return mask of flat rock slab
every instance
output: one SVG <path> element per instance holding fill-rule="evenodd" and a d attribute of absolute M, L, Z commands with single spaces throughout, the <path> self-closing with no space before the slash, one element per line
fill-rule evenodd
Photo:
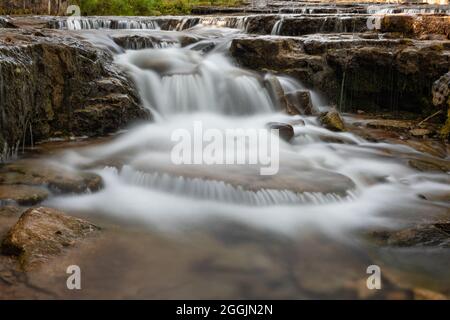
<path fill-rule="evenodd" d="M 48 197 L 49 193 L 46 189 L 37 187 L 22 185 L 0 185 L 0 203 L 5 202 L 12 201 L 20 205 L 33 205 L 38 203 L 44 200 Z"/>
<path fill-rule="evenodd" d="M 27 270 L 36 266 L 46 261 L 52 256 L 61 254 L 65 248 L 72 246 L 88 236 L 95 233 L 100 229 L 96 226 L 84 220 L 69 216 L 55 209 L 43 207 L 29 209 L 22 214 L 18 221 L 10 230 L 6 236 L 2 244 L 2 253 L 9 255 L 17 256 L 22 267 Z"/>
<path fill-rule="evenodd" d="M 81 193 L 89 190 L 94 192 L 102 187 L 102 180 L 98 175 L 90 173 L 71 171 L 58 166 L 53 163 L 37 160 L 21 160 L 4 166 L 0 170 L 0 184 L 9 185 L 13 185 L 48 186 L 50 189 L 64 193 Z"/>
<path fill-rule="evenodd" d="M 207 166 L 197 165 L 172 165 L 168 164 L 160 165 L 156 163 L 136 163 L 134 168 L 139 171 L 147 173 L 159 172 L 163 172 L 172 176 L 194 179 L 198 178 L 206 180 L 222 181 L 236 187 L 241 186 L 244 190 L 253 191 L 258 191 L 262 189 L 279 190 L 289 190 L 296 193 L 317 192 L 327 194 L 331 193 L 341 195 L 346 195 L 348 191 L 355 188 L 354 182 L 349 178 L 338 173 L 322 170 L 297 170 L 280 167 L 279 173 L 272 175 L 260 176 L 260 167 L 249 165 L 211 165 Z"/>

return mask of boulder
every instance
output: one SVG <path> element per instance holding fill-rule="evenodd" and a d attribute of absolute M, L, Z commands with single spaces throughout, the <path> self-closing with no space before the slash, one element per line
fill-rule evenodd
<path fill-rule="evenodd" d="M 326 128 L 332 131 L 344 131 L 346 130 L 345 125 L 339 113 L 335 110 L 331 110 L 323 113 L 319 116 L 319 122 Z"/>
<path fill-rule="evenodd" d="M 94 234 L 100 230 L 98 227 L 84 220 L 72 217 L 52 208 L 41 207 L 29 209 L 22 214 L 18 221 L 11 229 L 6 236 L 2 243 L 2 253 L 18 257 L 21 266 L 25 269 L 29 269 L 35 267 L 51 258 L 51 257 L 62 253 L 65 248 L 72 246 L 89 236 Z"/>
<path fill-rule="evenodd" d="M 271 122 L 267 124 L 267 128 L 278 130 L 280 138 L 286 141 L 290 141 L 294 136 L 294 130 L 292 126 L 292 125 L 285 123 L 275 122 Z"/>

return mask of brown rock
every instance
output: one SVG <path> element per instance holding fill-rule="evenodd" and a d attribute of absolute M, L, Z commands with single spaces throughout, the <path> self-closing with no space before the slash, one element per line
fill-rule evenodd
<path fill-rule="evenodd" d="M 2 251 L 4 254 L 17 256 L 21 265 L 24 269 L 28 269 L 38 265 L 47 260 L 52 256 L 60 254 L 65 248 L 73 245 L 100 229 L 98 227 L 86 221 L 69 216 L 55 209 L 43 207 L 38 208 L 32 208 L 24 212 L 17 222 L 8 233 L 2 244 Z"/>
<path fill-rule="evenodd" d="M 290 111 L 288 109 L 289 107 L 288 102 L 285 96 L 285 94 L 280 82 L 276 76 L 268 74 L 264 79 L 264 84 L 268 91 L 271 97 L 272 101 L 282 110 Z"/>
<path fill-rule="evenodd" d="M 0 185 L 0 203 L 5 202 L 12 201 L 20 205 L 33 205 L 38 203 L 46 199 L 49 195 L 48 191 L 42 188 L 22 185 Z"/>
<path fill-rule="evenodd" d="M 280 138 L 286 141 L 290 141 L 294 136 L 294 130 L 291 124 L 275 122 L 271 122 L 266 125 L 270 129 L 274 129 L 279 130 L 279 134 Z"/>
<path fill-rule="evenodd" d="M 412 121 L 401 120 L 381 119 L 374 119 L 376 120 L 371 120 L 366 123 L 367 127 L 376 129 L 380 129 L 397 132 L 404 132 L 409 130 L 414 124 Z"/>
<path fill-rule="evenodd" d="M 448 299 L 444 294 L 426 289 L 422 288 L 415 288 L 413 289 L 414 299 L 417 300 L 446 300 Z"/>
<path fill-rule="evenodd" d="M 6 165 L 0 170 L 0 183 L 11 185 L 20 184 L 33 186 L 46 185 L 57 192 L 76 193 L 84 192 L 88 190 L 95 191 L 101 188 L 102 182 L 100 176 L 92 173 L 69 171 L 55 165 L 41 161 L 26 160 L 22 160 L 17 162 Z"/>
<path fill-rule="evenodd" d="M 319 120 L 322 125 L 326 128 L 333 131 L 344 131 L 346 130 L 345 125 L 339 113 L 335 110 L 330 110 L 332 111 L 325 112 L 320 115 Z"/>
<path fill-rule="evenodd" d="M 424 137 L 429 136 L 433 134 L 433 131 L 428 129 L 417 128 L 409 131 L 409 132 L 412 136 L 419 137 Z"/>
<path fill-rule="evenodd" d="M 148 118 L 149 114 L 140 104 L 137 92 L 130 78 L 113 63 L 113 56 L 109 52 L 101 50 L 88 43 L 72 36 L 55 31 L 41 31 L 42 37 L 20 29 L 8 29 L 9 31 L 0 33 L 0 66 L 3 86 L 2 101 L 3 112 L 0 119 L 3 124 L 0 134 L 0 147 L 6 142 L 10 146 L 15 146 L 19 143 L 31 143 L 59 136 L 96 136 L 114 132 L 134 121 Z"/>
<path fill-rule="evenodd" d="M 441 160 L 433 158 L 425 158 L 423 159 L 412 159 L 408 161 L 408 164 L 412 167 L 420 171 L 443 172 L 448 172 L 450 169 L 450 163 L 449 161 Z"/>
<path fill-rule="evenodd" d="M 16 206 L 9 205 L 7 206 L 1 206 L 0 209 L 0 217 L 12 217 L 17 216 L 21 213 L 21 209 L 20 208 Z"/>
<path fill-rule="evenodd" d="M 450 230 L 448 222 L 441 222 L 443 223 L 425 224 L 413 226 L 408 228 L 399 230 L 395 230 L 373 231 L 370 235 L 371 238 L 375 240 L 378 244 L 382 245 L 400 247 L 425 246 L 439 246 L 448 248 L 450 245 Z"/>
<path fill-rule="evenodd" d="M 288 101 L 290 105 L 294 106 L 296 111 L 297 111 L 296 114 L 311 115 L 316 114 L 316 110 L 314 110 L 311 97 L 310 91 L 306 90 L 297 90 L 299 91 L 291 92 L 286 94 L 287 101 Z"/>

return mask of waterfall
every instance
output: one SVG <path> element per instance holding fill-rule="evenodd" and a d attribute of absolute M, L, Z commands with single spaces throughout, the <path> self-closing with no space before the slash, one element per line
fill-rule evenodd
<path fill-rule="evenodd" d="M 195 46 L 130 50 L 115 55 L 115 62 L 131 76 L 144 106 L 152 111 L 156 121 L 139 125 L 107 143 L 78 151 L 67 152 L 60 161 L 73 168 L 91 168 L 102 176 L 105 186 L 100 192 L 49 199 L 49 204 L 60 208 L 114 215 L 125 220 L 136 219 L 157 226 L 168 225 L 172 227 L 197 221 L 204 222 L 212 218 L 231 219 L 273 231 L 297 232 L 299 226 L 311 223 L 335 230 L 341 226 L 368 225 L 388 214 L 425 212 L 441 204 L 425 200 L 419 195 L 449 192 L 448 177 L 443 174 L 422 174 L 405 164 L 410 158 L 427 156 L 405 146 L 369 142 L 349 132 L 334 132 L 323 127 L 317 117 L 301 115 L 291 116 L 279 112 L 264 80 L 264 75 L 237 67 L 226 54 L 226 45 L 232 37 L 241 36 L 227 29 L 209 28 L 199 24 L 189 30 L 189 34 L 201 39 L 196 44 L 214 43 L 215 50 L 193 50 Z M 172 139 L 174 131 L 181 130 L 193 139 L 194 144 L 205 137 L 196 136 L 192 125 L 196 122 L 203 122 L 203 128 L 213 130 L 224 136 L 229 129 L 244 129 L 267 130 L 267 123 L 278 122 L 292 129 L 292 137 L 289 142 L 280 141 L 279 160 L 279 173 L 271 177 L 261 176 L 258 169 L 250 165 L 175 164 L 171 157 L 175 143 Z M 281 95 L 306 88 L 292 78 L 280 75 L 276 77 L 281 87 Z M 259 144 L 251 142 L 244 144 L 245 154 L 256 154 Z M 315 107 L 326 105 L 314 91 L 310 91 Z M 341 100 L 343 95 L 347 75 L 343 75 L 341 86 Z M 225 144 L 221 145 L 224 154 L 235 148 Z M 193 147 L 195 155 L 202 155 L 203 150 L 198 151 Z M 327 23 L 327 28 L 332 28 L 335 24 Z M 186 33 L 169 32 L 181 36 Z M 213 19 L 210 23 L 222 23 Z M 139 44 L 127 44 L 138 48 Z"/>
<path fill-rule="evenodd" d="M 148 173 L 137 171 L 129 166 L 124 166 L 120 172 L 115 168 L 108 167 L 103 170 L 118 176 L 122 182 L 147 188 L 154 189 L 186 197 L 190 197 L 207 201 L 216 201 L 228 203 L 233 203 L 241 205 L 258 206 L 284 205 L 307 204 L 326 204 L 344 201 L 351 200 L 355 197 L 350 190 L 346 196 L 341 196 L 337 194 L 331 193 L 310 192 L 298 193 L 287 190 L 263 189 L 252 191 L 246 190 L 239 186 L 234 186 L 223 181 L 209 180 L 198 178 L 186 178 L 182 176 L 172 176 L 168 174 L 156 172 L 152 173 Z"/>
<path fill-rule="evenodd" d="M 142 19 L 138 19 L 134 20 L 130 18 L 124 19 L 114 19 L 91 17 L 86 18 L 82 17 L 72 17 L 65 19 L 60 19 L 55 22 L 51 23 L 51 27 L 52 26 L 59 29 L 78 30 L 103 29 L 154 29 L 158 30 L 160 29 L 158 24 L 156 20 Z"/>
<path fill-rule="evenodd" d="M 219 53 L 212 53 L 204 57 L 198 52 L 183 48 L 169 48 L 165 49 L 152 49 L 129 52 L 118 56 L 116 61 L 130 73 L 139 90 L 144 105 L 149 109 L 165 116 L 182 112 L 187 113 L 198 111 L 213 111 L 225 114 L 249 114 L 261 112 L 269 112 L 273 110 L 273 104 L 269 94 L 263 85 L 262 80 L 258 75 L 238 68 L 232 65 L 226 57 Z"/>
<path fill-rule="evenodd" d="M 271 35 L 280 35 L 280 33 L 284 19 L 284 16 L 282 16 L 281 19 L 277 20 L 274 25 L 271 32 Z"/>

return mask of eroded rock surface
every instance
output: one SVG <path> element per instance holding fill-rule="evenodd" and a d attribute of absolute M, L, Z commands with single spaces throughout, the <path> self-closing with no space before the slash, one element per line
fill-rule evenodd
<path fill-rule="evenodd" d="M 12 188 L 16 186 L 46 186 L 56 192 L 69 193 L 80 193 L 88 191 L 95 191 L 101 188 L 102 184 L 101 178 L 96 174 L 85 172 L 78 172 L 61 167 L 56 164 L 42 160 L 21 160 L 16 162 L 4 165 L 0 169 L 0 186 L 4 185 L 8 185 Z"/>
<path fill-rule="evenodd" d="M 24 212 L 17 222 L 8 233 L 2 243 L 2 251 L 4 254 L 17 256 L 23 269 L 29 269 L 38 265 L 48 260 L 51 256 L 59 254 L 67 247 L 72 246 L 88 236 L 93 234 L 99 230 L 98 227 L 86 221 L 69 216 L 57 210 L 50 208 L 41 207 L 37 208 L 32 208 Z"/>
<path fill-rule="evenodd" d="M 233 40 L 230 49 L 231 53 L 241 65 L 258 70 L 289 74 L 309 86 L 316 88 L 350 112 L 360 109 L 376 111 L 387 110 L 402 110 L 427 115 L 436 110 L 431 103 L 432 93 L 431 89 L 433 82 L 447 72 L 450 66 L 449 54 L 450 41 L 417 41 L 402 39 L 366 39 L 357 36 L 335 35 L 334 36 L 308 37 L 245 37 Z"/>
<path fill-rule="evenodd" d="M 134 120 L 148 118 L 148 113 L 141 107 L 132 82 L 112 62 L 112 57 L 109 53 L 98 50 L 90 44 L 65 34 L 55 32 L 15 30 L 0 33 L 0 107 L 1 111 L 0 116 L 0 145 L 15 146 L 19 143 L 29 143 L 54 137 L 103 135 L 117 130 Z"/>

